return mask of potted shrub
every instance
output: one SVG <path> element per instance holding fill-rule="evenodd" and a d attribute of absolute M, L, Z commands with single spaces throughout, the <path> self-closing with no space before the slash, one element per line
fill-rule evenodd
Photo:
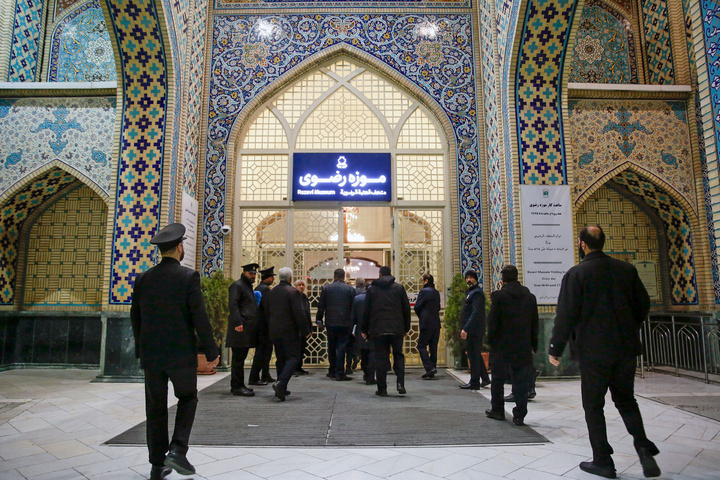
<path fill-rule="evenodd" d="M 226 278 L 222 270 L 217 270 L 210 277 L 201 277 L 201 288 L 205 305 L 215 341 L 221 353 L 221 358 L 220 365 L 226 366 L 226 360 L 223 354 L 224 350 L 223 346 L 225 341 L 227 330 L 227 323 L 229 314 L 228 301 L 228 288 L 234 281 L 230 278 Z M 207 369 L 207 361 L 204 354 L 198 354 L 198 374 L 210 374 L 215 373 L 215 369 Z"/>
<path fill-rule="evenodd" d="M 467 358 L 464 351 L 464 346 L 460 336 L 461 329 L 460 324 L 460 316 L 468 288 L 463 274 L 457 272 L 454 276 L 451 284 L 444 315 L 443 322 L 446 344 L 450 348 L 455 361 L 454 369 L 463 369 L 467 367 Z M 486 363 L 486 368 L 488 365 L 488 351 L 487 346 L 484 342 L 483 349 L 483 357 Z M 486 293 L 485 309 L 487 314 L 489 312 L 490 304 Z"/>

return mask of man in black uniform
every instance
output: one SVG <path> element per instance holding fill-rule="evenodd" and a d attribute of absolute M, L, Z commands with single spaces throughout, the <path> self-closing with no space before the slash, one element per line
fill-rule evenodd
<path fill-rule="evenodd" d="M 334 281 L 322 288 L 317 309 L 316 322 L 319 327 L 323 327 L 324 318 L 327 335 L 327 341 L 329 368 L 327 376 L 338 381 L 352 380 L 347 374 L 345 365 L 346 353 L 352 331 L 351 309 L 356 292 L 354 288 L 345 282 L 345 271 L 340 267 L 334 271 Z"/>
<path fill-rule="evenodd" d="M 469 383 L 460 385 L 461 389 L 479 390 L 479 388 L 488 386 L 491 382 L 481 352 L 485 330 L 485 295 L 478 283 L 478 276 L 474 270 L 468 270 L 465 275 L 466 282 L 469 287 L 463 306 L 460 319 L 461 327 L 461 338 L 466 340 L 467 353 L 471 372 Z"/>
<path fill-rule="evenodd" d="M 229 309 L 228 326 L 226 340 L 227 347 L 232 348 L 231 375 L 231 394 L 239 396 L 255 396 L 253 390 L 245 385 L 244 376 L 244 364 L 250 348 L 257 347 L 257 321 L 258 307 L 253 289 L 257 271 L 260 267 L 256 262 L 242 266 L 243 271 L 240 279 L 231 284 L 228 289 Z"/>
<path fill-rule="evenodd" d="M 638 404 L 634 396 L 634 383 L 636 367 L 636 357 L 642 353 L 638 330 L 646 318 L 650 307 L 650 298 L 633 264 L 612 258 L 602 252 L 606 236 L 598 225 L 582 228 L 579 237 L 579 256 L 582 262 L 572 268 L 563 276 L 549 351 L 549 362 L 558 367 L 566 344 L 570 339 L 570 351 L 573 358 L 579 361 L 581 378 L 581 394 L 593 457 L 592 461 L 579 463 L 583 471 L 607 478 L 616 478 L 616 470 L 611 456 L 613 450 L 608 441 L 604 413 L 605 397 L 608 389 L 628 431 L 634 440 L 634 445 L 646 477 L 656 477 L 662 474 L 654 458 L 659 452 L 655 444 L 647 438 Z"/>
<path fill-rule="evenodd" d="M 423 379 L 432 379 L 437 373 L 437 349 L 439 341 L 441 328 L 441 323 L 439 315 L 441 304 L 440 295 L 434 284 L 434 278 L 431 274 L 427 273 L 422 276 L 423 286 L 417 297 L 414 308 L 419 320 L 419 336 L 417 344 L 417 349 L 421 358 L 425 372 L 422 376 Z"/>
<path fill-rule="evenodd" d="M 192 475 L 196 471 L 187 459 L 188 444 L 197 406 L 197 347 L 196 332 L 200 344 L 212 369 L 219 363 L 219 352 L 213 337 L 202 296 L 199 273 L 179 264 L 184 255 L 183 238 L 185 227 L 181 224 L 175 223 L 167 226 L 151 239 L 151 243 L 158 245 L 163 259 L 159 264 L 138 275 L 135 280 L 130 314 L 135 342 L 135 352 L 144 370 L 147 426 L 147 440 L 152 480 L 162 479 L 174 469 L 184 475 Z M 168 440 L 168 411 L 167 406 L 168 380 L 172 382 L 175 395 L 178 399 L 176 419 L 172 440 Z"/>
<path fill-rule="evenodd" d="M 502 268 L 501 275 L 503 286 L 491 294 L 491 305 L 488 317 L 488 342 L 490 346 L 490 363 L 492 367 L 491 400 L 492 409 L 485 412 L 489 418 L 504 420 L 504 386 L 508 372 L 512 374 L 512 394 L 516 405 L 513 411 L 513 423 L 522 427 L 527 412 L 528 394 L 531 377 L 533 373 L 533 353 L 537 351 L 538 343 L 539 319 L 536 297 L 524 286 L 518 282 L 518 271 L 515 266 L 509 265 Z"/>
<path fill-rule="evenodd" d="M 306 319 L 303 303 L 302 294 L 292 284 L 292 269 L 284 267 L 279 270 L 280 284 L 267 293 L 262 303 L 265 317 L 268 321 L 269 335 L 275 348 L 278 379 L 272 386 L 277 401 L 285 401 L 285 397 L 291 393 L 287 389 L 287 385 L 296 370 L 301 358 L 301 338 L 310 336 L 311 332 Z"/>
<path fill-rule="evenodd" d="M 405 369 L 405 359 L 403 351 L 403 341 L 410 329 L 411 325 L 409 301 L 404 287 L 395 281 L 389 266 L 380 267 L 380 278 L 372 282 L 366 293 L 365 306 L 362 318 L 361 331 L 364 339 L 371 338 L 372 346 L 373 363 L 376 377 L 377 387 L 376 395 L 387 398 L 387 372 L 390 368 L 389 354 L 392 348 L 393 358 L 392 367 L 397 379 L 397 390 L 399 394 L 406 394 L 404 383 Z"/>
<path fill-rule="evenodd" d="M 269 366 L 273 351 L 273 345 L 268 334 L 268 327 L 266 318 L 265 318 L 261 300 L 258 312 L 257 333 L 257 343 L 249 378 L 249 385 L 263 386 L 276 381 L 270 374 Z M 261 275 L 261 282 L 254 290 L 260 292 L 263 298 L 271 290 L 271 286 L 274 281 L 274 267 L 270 267 L 259 271 Z"/>

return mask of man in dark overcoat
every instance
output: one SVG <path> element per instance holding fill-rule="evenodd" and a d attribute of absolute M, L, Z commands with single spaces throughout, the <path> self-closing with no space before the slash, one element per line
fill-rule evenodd
<path fill-rule="evenodd" d="M 352 380 L 347 374 L 345 365 L 346 353 L 352 331 L 351 309 L 356 292 L 354 288 L 345 282 L 345 269 L 339 268 L 334 271 L 334 281 L 322 287 L 316 317 L 316 322 L 319 327 L 325 326 L 327 334 L 327 344 L 329 365 L 327 376 L 338 381 Z"/>
<path fill-rule="evenodd" d="M 581 380 L 581 395 L 594 460 L 580 463 L 580 468 L 584 471 L 607 478 L 616 478 L 616 471 L 612 457 L 613 450 L 608 441 L 604 413 L 605 397 L 608 389 L 628 431 L 632 435 L 645 477 L 658 477 L 661 472 L 654 458 L 659 452 L 655 444 L 647 438 L 638 404 L 634 395 L 634 383 L 636 368 L 636 357 L 642 353 L 639 330 L 649 311 L 650 299 L 636 269 L 632 264 L 610 257 L 602 252 L 606 236 L 599 226 L 588 226 L 581 230 L 578 240 L 580 263 L 567 271 L 562 281 L 549 351 L 549 361 L 558 367 L 565 347 L 569 340 L 572 358 L 579 361 Z"/>
<path fill-rule="evenodd" d="M 380 268 L 380 278 L 374 280 L 367 290 L 361 328 L 362 336 L 372 341 L 372 361 L 376 377 L 377 387 L 376 395 L 387 398 L 387 372 L 390 368 L 390 351 L 392 350 L 393 359 L 392 368 L 396 375 L 398 394 L 407 394 L 404 382 L 405 372 L 405 357 L 403 351 L 404 338 L 411 328 L 410 307 L 409 302 L 405 288 L 392 276 L 390 267 L 384 266 Z"/>
<path fill-rule="evenodd" d="M 536 297 L 518 281 L 518 270 L 514 265 L 508 265 L 501 270 L 502 288 L 492 293 L 490 311 L 488 315 L 488 343 L 490 347 L 490 364 L 492 368 L 491 399 L 491 409 L 486 411 L 487 417 L 501 420 L 505 419 L 504 404 L 504 386 L 508 372 L 511 372 L 513 397 L 516 405 L 513 411 L 513 423 L 520 426 L 524 425 L 524 419 L 527 413 L 528 394 L 531 379 L 534 372 L 533 363 L 533 353 L 537 351 L 538 343 L 539 319 Z"/>
<path fill-rule="evenodd" d="M 256 262 L 242 266 L 243 271 L 240 278 L 228 287 L 229 312 L 226 345 L 232 349 L 231 374 L 231 394 L 239 396 L 254 396 L 255 394 L 252 389 L 246 386 L 244 378 L 244 365 L 250 348 L 255 348 L 257 344 L 257 322 L 258 306 L 253 289 L 256 276 L 259 266 Z"/>
<path fill-rule="evenodd" d="M 371 343 L 361 335 L 361 331 L 362 319 L 364 314 L 366 293 L 365 289 L 358 291 L 356 286 L 356 295 L 354 299 L 351 311 L 351 318 L 356 337 L 356 345 L 355 343 L 356 354 L 360 361 L 361 370 L 363 371 L 363 381 L 368 385 L 376 385 L 374 367 L 371 361 Z M 365 285 L 364 278 L 363 285 Z"/>
<path fill-rule="evenodd" d="M 287 386 L 301 359 L 302 337 L 309 337 L 311 332 L 306 319 L 303 305 L 302 294 L 292 284 L 292 269 L 284 267 L 279 270 L 280 283 L 267 294 L 262 303 L 265 317 L 268 321 L 269 335 L 275 348 L 278 379 L 272 386 L 277 401 L 285 401 L 285 397 L 289 394 Z"/>
<path fill-rule="evenodd" d="M 147 426 L 147 441 L 152 480 L 162 479 L 174 469 L 184 475 L 192 475 L 196 471 L 187 459 L 188 444 L 197 406 L 197 347 L 198 341 L 212 369 L 219 363 L 219 353 L 205 308 L 201 290 L 199 273 L 180 264 L 184 255 L 183 238 L 185 227 L 181 224 L 175 223 L 167 226 L 149 241 L 153 244 L 158 245 L 162 258 L 160 263 L 137 276 L 134 284 L 130 314 L 135 343 L 135 352 L 144 371 Z M 175 395 L 178 399 L 175 425 L 171 442 L 168 437 L 168 411 L 167 407 L 168 381 L 172 382 Z"/>
<path fill-rule="evenodd" d="M 254 357 L 249 376 L 249 385 L 263 386 L 275 381 L 270 372 L 270 363 L 273 351 L 273 345 L 268 333 L 268 328 L 267 321 L 265 317 L 261 298 L 257 320 L 257 343 Z M 271 286 L 275 278 L 274 267 L 272 266 L 258 272 L 261 274 L 261 280 L 257 287 L 255 287 L 255 291 L 260 293 L 262 299 L 271 290 Z"/>
<path fill-rule="evenodd" d="M 485 297 L 484 291 L 479 286 L 477 273 L 473 270 L 468 270 L 465 274 L 466 282 L 469 288 L 462 307 L 460 318 L 461 338 L 466 341 L 466 348 L 471 371 L 470 380 L 467 384 L 460 385 L 461 389 L 477 390 L 481 387 L 485 387 L 491 383 L 481 351 L 486 328 Z"/>
<path fill-rule="evenodd" d="M 434 279 L 431 274 L 427 273 L 422 276 L 423 287 L 418 294 L 414 307 L 414 310 L 418 317 L 419 321 L 419 335 L 417 345 L 417 349 L 426 372 L 422 375 L 422 379 L 432 379 L 437 373 L 437 349 L 440 337 L 441 325 L 439 314 L 441 306 L 441 302 L 440 295 L 434 284 Z"/>

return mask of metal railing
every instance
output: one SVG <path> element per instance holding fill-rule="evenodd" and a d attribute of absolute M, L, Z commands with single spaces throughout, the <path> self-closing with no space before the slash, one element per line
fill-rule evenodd
<path fill-rule="evenodd" d="M 668 367 L 673 368 L 677 377 L 682 371 L 698 372 L 704 374 L 706 383 L 710 383 L 710 375 L 720 375 L 720 323 L 714 314 L 701 313 L 695 314 L 658 314 L 651 314 L 641 329 L 641 333 L 644 349 L 640 362 L 649 370 L 659 367 Z"/>

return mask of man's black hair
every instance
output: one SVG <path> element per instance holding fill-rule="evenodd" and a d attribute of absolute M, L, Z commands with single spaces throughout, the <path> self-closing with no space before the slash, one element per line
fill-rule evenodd
<path fill-rule="evenodd" d="M 590 250 L 602 250 L 604 246 L 605 240 L 605 234 L 600 226 L 586 226 L 581 230 L 579 235 L 579 239 L 584 242 Z"/>
<path fill-rule="evenodd" d="M 517 281 L 518 277 L 518 271 L 516 267 L 512 265 L 506 265 L 501 271 L 501 275 L 502 281 L 506 283 L 514 281 Z"/>

